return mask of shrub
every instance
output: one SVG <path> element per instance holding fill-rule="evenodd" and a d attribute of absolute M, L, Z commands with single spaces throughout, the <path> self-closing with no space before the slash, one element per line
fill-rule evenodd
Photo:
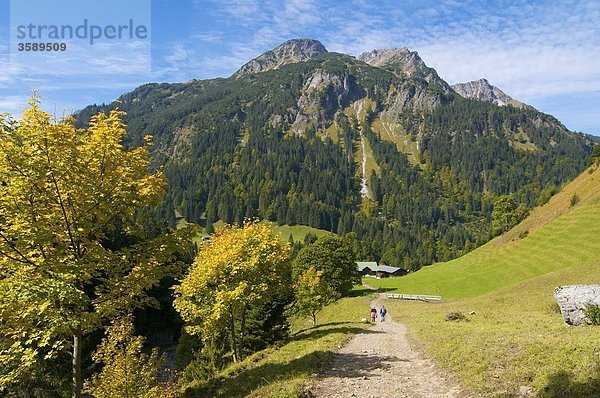
<path fill-rule="evenodd" d="M 548 303 L 547 309 L 549 313 L 554 314 L 561 314 L 560 305 L 556 302 L 555 301 L 549 304 Z"/>
<path fill-rule="evenodd" d="M 579 203 L 580 199 L 580 198 L 576 193 L 572 195 L 570 201 L 570 207 L 573 207 Z"/>
<path fill-rule="evenodd" d="M 600 326 L 600 305 L 594 304 L 588 304 L 585 310 L 584 311 L 589 323 L 593 325 Z"/>

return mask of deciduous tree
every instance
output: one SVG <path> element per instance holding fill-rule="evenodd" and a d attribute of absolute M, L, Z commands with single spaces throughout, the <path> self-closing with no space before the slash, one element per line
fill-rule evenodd
<path fill-rule="evenodd" d="M 316 325 L 316 314 L 329 303 L 335 300 L 339 295 L 326 282 L 323 277 L 324 271 L 318 271 L 313 267 L 311 267 L 299 276 L 295 284 L 296 304 L 296 308 L 299 314 L 305 316 L 310 315 L 314 326 Z"/>
<path fill-rule="evenodd" d="M 291 283 L 288 261 L 289 257 L 289 246 L 281 242 L 280 237 L 274 234 L 269 226 L 260 223 L 246 222 L 242 227 L 234 226 L 225 226 L 217 230 L 211 241 L 202 248 L 189 272 L 175 289 L 176 298 L 174 304 L 186 323 L 186 330 L 191 334 L 202 336 L 206 346 L 211 346 L 211 339 L 221 330 L 227 330 L 234 361 L 242 360 L 243 354 L 240 348 L 246 334 L 246 318 L 249 310 L 264 303 L 279 292 L 290 287 Z"/>
<path fill-rule="evenodd" d="M 160 398 L 163 389 L 158 380 L 158 374 L 162 358 L 159 354 L 157 349 L 152 350 L 150 355 L 144 354 L 142 350 L 144 342 L 144 337 L 134 335 L 134 329 L 131 316 L 115 320 L 107 330 L 106 335 L 93 356 L 94 361 L 103 365 L 102 370 L 86 383 L 85 390 L 95 398 Z"/>
<path fill-rule="evenodd" d="M 82 386 L 82 342 L 85 335 L 121 314 L 151 301 L 145 292 L 160 281 L 169 271 L 168 263 L 173 260 L 174 245 L 183 244 L 183 235 L 163 236 L 150 241 L 118 248 L 110 247 L 109 237 L 117 225 L 127 231 L 132 222 L 135 211 L 157 201 L 164 192 L 165 180 L 161 172 L 148 173 L 148 145 L 126 151 L 121 144 L 126 133 L 122 118 L 124 113 L 117 110 L 93 117 L 87 129 L 77 130 L 70 120 L 55 121 L 40 108 L 40 100 L 34 96 L 19 122 L 4 116 L 0 128 L 0 336 L 0 390 L 28 376 L 28 372 L 37 362 L 52 358 L 64 350 L 72 350 L 73 397 L 80 398 Z"/>
<path fill-rule="evenodd" d="M 322 237 L 315 242 L 306 246 L 300 250 L 294 262 L 293 271 L 295 279 L 298 279 L 300 275 L 311 268 L 322 272 L 322 277 L 325 283 L 334 291 L 342 295 L 348 293 L 354 285 L 360 282 L 356 264 L 355 253 L 348 241 L 343 238 L 331 235 Z"/>

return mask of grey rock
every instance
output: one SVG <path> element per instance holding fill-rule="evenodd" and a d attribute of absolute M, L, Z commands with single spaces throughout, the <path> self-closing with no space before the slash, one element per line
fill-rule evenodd
<path fill-rule="evenodd" d="M 532 396 L 533 396 L 534 390 L 532 387 L 526 386 L 520 386 L 519 389 L 519 395 L 523 397 Z"/>
<path fill-rule="evenodd" d="M 285 42 L 274 49 L 266 52 L 248 62 L 239 69 L 233 76 L 236 78 L 246 75 L 276 69 L 284 65 L 294 63 L 301 62 L 319 56 L 328 52 L 326 48 L 319 41 L 311 39 L 292 39 Z"/>
<path fill-rule="evenodd" d="M 292 130 L 297 134 L 302 135 L 308 126 L 315 129 L 324 128 L 328 120 L 331 120 L 333 116 L 338 109 L 343 109 L 348 106 L 351 102 L 356 101 L 364 95 L 362 91 L 350 77 L 344 73 L 341 74 L 325 71 L 321 69 L 315 69 L 304 84 L 301 97 L 298 99 L 297 106 L 298 111 L 292 124 Z"/>
<path fill-rule="evenodd" d="M 559 286 L 554 291 L 554 296 L 559 305 L 563 319 L 566 324 L 575 326 L 587 323 L 585 312 L 586 307 L 590 304 L 600 305 L 600 285 L 572 285 L 568 286 Z"/>
<path fill-rule="evenodd" d="M 467 319 L 465 315 L 460 312 L 453 311 L 446 314 L 445 319 L 445 321 L 467 321 Z"/>
<path fill-rule="evenodd" d="M 497 87 L 490 84 L 487 79 L 483 78 L 478 80 L 465 83 L 460 83 L 452 85 L 451 87 L 456 93 L 465 98 L 470 98 L 485 102 L 490 102 L 500 106 L 510 105 L 518 107 L 523 107 L 526 105 L 510 97 Z"/>
<path fill-rule="evenodd" d="M 364 52 L 356 58 L 372 66 L 383 68 L 390 70 L 400 77 L 407 78 L 418 78 L 423 79 L 431 84 L 436 84 L 442 87 L 446 91 L 450 91 L 450 88 L 444 80 L 440 78 L 436 71 L 432 68 L 428 67 L 420 57 L 416 51 L 411 51 L 405 47 L 393 49 L 376 49 L 369 52 Z"/>

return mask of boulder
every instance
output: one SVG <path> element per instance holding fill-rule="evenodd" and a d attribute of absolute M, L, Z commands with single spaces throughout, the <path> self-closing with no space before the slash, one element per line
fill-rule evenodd
<path fill-rule="evenodd" d="M 448 312 L 445 317 L 445 321 L 467 321 L 467 319 L 465 315 L 460 312 Z"/>
<path fill-rule="evenodd" d="M 559 286 L 554 291 L 554 296 L 559 305 L 561 313 L 566 324 L 573 325 L 579 325 L 587 323 L 585 312 L 586 307 L 590 304 L 600 305 L 600 285 L 571 285 L 569 286 Z"/>

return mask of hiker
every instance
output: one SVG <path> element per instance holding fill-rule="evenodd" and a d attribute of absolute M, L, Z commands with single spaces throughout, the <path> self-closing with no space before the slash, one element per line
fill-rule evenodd
<path fill-rule="evenodd" d="M 371 311 L 371 322 L 374 323 L 375 323 L 376 318 L 377 316 L 377 312 L 376 308 L 372 308 Z"/>
<path fill-rule="evenodd" d="M 384 305 L 380 309 L 379 313 L 380 317 L 380 321 L 383 322 L 385 321 L 385 316 L 387 312 L 387 311 Z"/>

